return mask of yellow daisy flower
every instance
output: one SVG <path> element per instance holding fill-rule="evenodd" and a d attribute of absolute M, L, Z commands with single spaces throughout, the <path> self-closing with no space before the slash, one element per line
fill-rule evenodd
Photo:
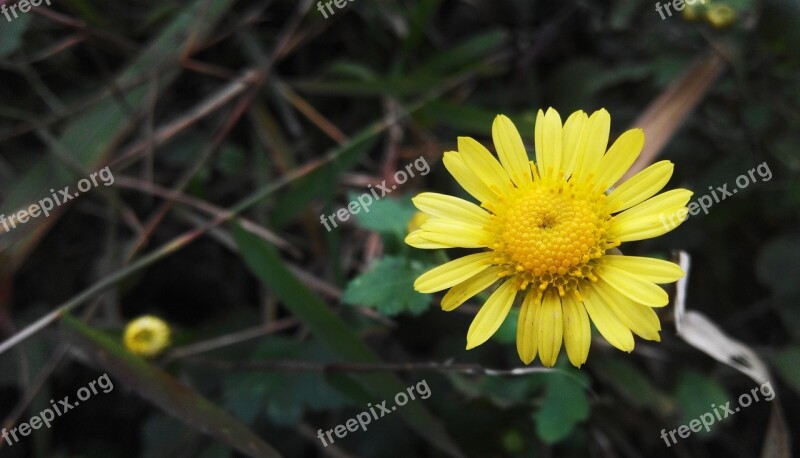
<path fill-rule="evenodd" d="M 125 347 L 131 352 L 142 357 L 149 358 L 157 356 L 170 345 L 171 335 L 171 330 L 168 324 L 157 316 L 146 315 L 135 319 L 128 323 L 125 329 L 123 339 Z"/>
<path fill-rule="evenodd" d="M 666 306 L 669 295 L 656 284 L 674 282 L 684 274 L 677 264 L 657 259 L 622 255 L 617 248 L 622 242 L 654 238 L 674 229 L 681 221 L 665 224 L 663 215 L 673 215 L 685 208 L 693 192 L 680 188 L 657 195 L 672 175 L 674 165 L 667 160 L 653 164 L 614 189 L 609 189 L 622 177 L 638 156 L 645 141 L 642 129 L 626 130 L 607 151 L 611 118 L 604 108 L 589 116 L 581 110 L 572 114 L 563 125 L 559 114 L 552 108 L 538 112 L 534 130 L 535 164 L 530 161 L 518 131 L 507 116 L 497 115 L 492 127 L 492 136 L 499 160 L 473 138 L 458 137 L 458 150 L 444 153 L 444 166 L 464 189 L 480 202 L 480 206 L 456 197 L 435 193 L 421 193 L 413 199 L 415 206 L 432 217 L 405 238 L 407 244 L 421 249 L 475 248 L 481 251 L 450 261 L 421 275 L 413 286 L 424 294 L 449 289 L 440 303 L 444 311 L 452 311 L 473 296 L 495 284 L 499 284 L 476 315 L 467 333 L 467 350 L 486 342 L 502 324 L 518 294 L 523 297 L 517 327 L 517 350 L 522 361 L 529 365 L 538 354 L 544 366 L 554 366 L 564 340 L 569 361 L 578 368 L 586 361 L 591 340 L 590 319 L 610 345 L 629 353 L 634 347 L 633 333 L 647 340 L 659 341 L 660 322 L 652 308 Z"/>

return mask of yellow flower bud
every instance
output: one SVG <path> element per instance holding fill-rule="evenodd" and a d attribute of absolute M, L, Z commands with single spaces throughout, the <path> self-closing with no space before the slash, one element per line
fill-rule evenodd
<path fill-rule="evenodd" d="M 737 18 L 737 14 L 735 10 L 729 6 L 725 5 L 711 5 L 706 12 L 706 19 L 714 28 L 721 29 L 729 26 L 735 22 Z"/>
<path fill-rule="evenodd" d="M 171 333 L 169 325 L 164 321 L 156 316 L 146 315 L 135 319 L 126 326 L 124 333 L 124 343 L 126 348 L 131 352 L 137 355 L 147 358 L 151 358 L 157 356 L 170 345 Z"/>

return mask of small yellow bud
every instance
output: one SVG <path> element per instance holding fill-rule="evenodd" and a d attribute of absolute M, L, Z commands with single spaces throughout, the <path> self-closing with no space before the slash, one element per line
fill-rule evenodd
<path fill-rule="evenodd" d="M 729 6 L 725 5 L 712 5 L 707 10 L 706 15 L 706 19 L 714 28 L 721 29 L 729 26 L 735 22 L 737 18 L 737 14 L 735 10 Z"/>
<path fill-rule="evenodd" d="M 124 332 L 124 343 L 126 348 L 131 352 L 137 355 L 147 358 L 151 358 L 157 356 L 170 345 L 171 333 L 169 325 L 164 321 L 156 316 L 146 315 L 135 319 L 128 323 Z"/>

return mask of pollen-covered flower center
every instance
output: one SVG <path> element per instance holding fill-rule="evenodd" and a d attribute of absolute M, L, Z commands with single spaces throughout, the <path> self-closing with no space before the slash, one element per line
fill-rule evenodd
<path fill-rule="evenodd" d="M 522 279 L 521 289 L 532 283 L 542 290 L 553 285 L 562 296 L 568 290 L 574 289 L 579 279 L 588 278 L 593 280 L 591 261 L 602 256 L 606 250 L 616 244 L 608 239 L 609 216 L 603 206 L 604 196 L 588 193 L 571 183 L 539 179 L 528 186 L 516 189 L 500 199 L 493 209 L 494 215 L 488 228 L 493 238 L 491 247 L 498 255 L 497 263 L 507 268 L 506 275 L 516 275 Z"/>

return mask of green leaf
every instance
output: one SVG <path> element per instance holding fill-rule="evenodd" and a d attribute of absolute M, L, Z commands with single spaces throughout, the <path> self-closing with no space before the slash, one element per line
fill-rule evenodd
<path fill-rule="evenodd" d="M 781 377 L 798 393 L 800 393 L 800 347 L 796 346 L 786 348 L 781 351 L 771 359 Z"/>
<path fill-rule="evenodd" d="M 312 333 L 338 356 L 352 362 L 379 362 L 378 358 L 347 325 L 341 318 L 334 314 L 319 297 L 312 293 L 289 271 L 274 248 L 262 239 L 251 234 L 243 229 L 237 224 L 232 223 L 232 232 L 245 263 L 258 278 L 279 297 L 284 306 L 306 324 Z M 420 403 L 410 403 L 397 411 L 410 427 L 433 444 L 452 456 L 464 456 L 440 422 Z M 356 377 L 362 387 L 381 400 L 393 397 L 397 392 L 404 391 L 406 387 L 395 375 L 375 374 Z"/>
<path fill-rule="evenodd" d="M 711 404 L 724 405 L 729 399 L 728 394 L 723 386 L 714 379 L 693 371 L 688 371 L 681 375 L 675 390 L 675 395 L 681 410 L 681 424 L 686 424 L 712 409 Z M 709 434 L 704 429 L 697 434 Z"/>
<path fill-rule="evenodd" d="M 119 343 L 66 314 L 62 319 L 68 337 L 76 346 L 129 388 L 162 410 L 187 424 L 216 438 L 231 447 L 249 456 L 258 457 L 277 457 L 281 456 L 275 450 L 240 422 L 187 386 L 179 382 L 167 373 L 125 350 Z"/>
<path fill-rule="evenodd" d="M 584 388 L 571 376 L 560 373 L 552 373 L 547 377 L 545 397 L 541 407 L 534 415 L 534 419 L 537 433 L 544 442 L 551 444 L 559 442 L 567 438 L 572 432 L 577 423 L 589 417 L 589 402 Z M 575 369 L 565 369 L 581 380 L 585 380 L 584 376 Z"/>
<path fill-rule="evenodd" d="M 357 213 L 353 213 L 360 226 L 366 229 L 386 234 L 392 234 L 404 239 L 406 232 L 408 223 L 411 218 L 417 211 L 411 202 L 409 197 L 401 199 L 385 198 L 377 200 L 372 199 L 371 204 L 364 206 L 360 206 Z M 367 192 L 361 195 L 353 193 L 347 195 L 351 202 L 359 202 L 359 197 L 362 197 L 362 203 L 367 201 L 365 196 L 374 197 L 371 193 Z"/>
<path fill-rule="evenodd" d="M 223 389 L 226 406 L 245 422 L 251 423 L 261 414 L 267 414 L 273 423 L 290 427 L 298 422 L 306 410 L 315 411 L 339 408 L 346 405 L 346 400 L 333 388 L 328 385 L 322 373 L 299 373 L 259 372 L 257 373 L 234 373 L 226 375 L 223 382 Z M 316 340 L 301 342 L 272 337 L 267 339 L 261 344 L 253 357 L 257 361 L 293 360 L 326 362 L 331 360 L 327 349 Z"/>
<path fill-rule="evenodd" d="M 361 305 L 374 308 L 384 315 L 391 316 L 406 312 L 417 315 L 427 310 L 431 302 L 431 295 L 420 293 L 414 290 L 413 285 L 415 279 L 429 268 L 418 261 L 414 261 L 397 257 L 386 256 L 375 263 L 369 271 L 353 279 L 348 285 L 342 297 L 342 302 L 351 305 Z"/>

